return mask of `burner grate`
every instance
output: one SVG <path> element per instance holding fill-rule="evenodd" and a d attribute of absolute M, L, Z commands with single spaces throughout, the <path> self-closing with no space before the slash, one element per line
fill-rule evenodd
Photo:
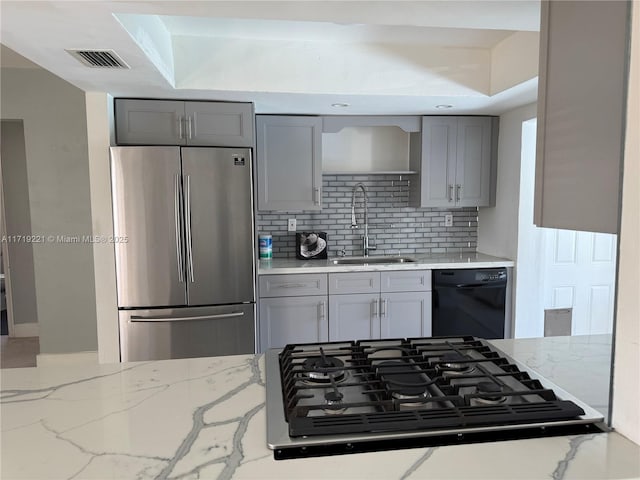
<path fill-rule="evenodd" d="M 584 414 L 584 410 L 572 402 L 559 400 L 554 393 L 494 351 L 484 342 L 473 337 L 428 338 L 376 340 L 289 345 L 279 354 L 284 415 L 291 437 L 357 433 L 430 431 L 436 429 L 465 428 L 549 422 L 574 419 Z M 494 389 L 499 400 L 489 398 Z M 479 385 L 489 389 L 489 394 L 478 389 Z M 454 371 L 446 371 L 445 363 Z"/>
<path fill-rule="evenodd" d="M 456 407 L 439 410 L 422 410 L 365 414 L 317 417 L 295 417 L 290 423 L 289 433 L 293 437 L 308 435 L 319 435 L 349 433 L 428 430 L 458 427 L 477 427 L 497 424 L 501 425 L 571 419 L 584 414 L 584 410 L 570 401 L 556 401 L 537 404 L 504 405 L 484 407 Z"/>

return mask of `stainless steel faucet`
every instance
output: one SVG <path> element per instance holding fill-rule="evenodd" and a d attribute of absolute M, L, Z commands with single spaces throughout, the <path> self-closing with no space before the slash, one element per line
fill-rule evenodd
<path fill-rule="evenodd" d="M 363 191 L 364 212 L 364 234 L 362 238 L 363 242 L 363 253 L 365 257 L 369 256 L 369 251 L 377 248 L 369 246 L 368 221 L 368 193 L 366 187 L 363 183 L 357 183 L 352 190 L 351 224 L 351 228 L 354 229 L 359 228 L 356 220 L 355 205 L 356 194 L 359 187 Z"/>

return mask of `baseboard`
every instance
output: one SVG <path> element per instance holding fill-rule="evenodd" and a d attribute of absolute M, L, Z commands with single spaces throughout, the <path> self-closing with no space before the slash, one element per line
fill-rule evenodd
<path fill-rule="evenodd" d="M 22 323 L 20 324 L 14 324 L 13 329 L 13 337 L 39 337 L 39 323 Z"/>
<path fill-rule="evenodd" d="M 79 352 L 62 354 L 37 354 L 36 361 L 38 367 L 43 366 L 62 366 L 69 365 L 92 364 L 98 364 L 98 351 L 87 351 L 83 352 Z"/>

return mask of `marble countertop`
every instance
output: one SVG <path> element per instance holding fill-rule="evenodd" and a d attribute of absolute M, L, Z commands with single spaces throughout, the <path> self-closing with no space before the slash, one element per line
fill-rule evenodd
<path fill-rule="evenodd" d="M 507 259 L 488 255 L 481 253 L 463 253 L 459 254 L 430 254 L 402 255 L 416 260 L 415 262 L 403 263 L 344 265 L 336 265 L 332 263 L 333 258 L 326 260 L 301 260 L 293 258 L 278 258 L 267 260 L 260 260 L 258 266 L 258 274 L 324 273 L 370 271 L 409 270 L 442 269 L 478 268 L 514 267 L 514 261 Z"/>
<path fill-rule="evenodd" d="M 118 364 L 28 368 L 2 370 L 1 389 L 1 478 L 5 480 L 22 479 L 330 479 L 606 479 L 640 478 L 640 448 L 617 433 L 608 433 L 416 449 L 281 461 L 275 461 L 266 445 L 266 430 L 263 356 L 236 356 Z M 545 341 L 498 341 L 500 347 L 526 363 L 559 375 L 554 380 L 566 375 L 555 365 L 561 359 L 572 358 L 583 367 L 595 362 L 589 356 L 584 342 L 552 339 L 549 349 L 544 348 Z M 603 344 L 595 339 L 595 347 L 600 353 Z M 573 357 L 575 348 L 583 353 Z"/>

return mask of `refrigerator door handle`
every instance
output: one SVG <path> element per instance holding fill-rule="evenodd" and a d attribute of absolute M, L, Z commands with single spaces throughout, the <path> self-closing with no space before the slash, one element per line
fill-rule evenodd
<path fill-rule="evenodd" d="M 226 318 L 239 317 L 244 316 L 244 312 L 232 312 L 230 313 L 222 314 L 204 315 L 196 316 L 174 317 L 155 317 L 135 316 L 131 316 L 129 322 L 171 322 L 182 321 L 205 320 L 210 319 L 212 320 Z"/>
<path fill-rule="evenodd" d="M 180 175 L 176 173 L 174 181 L 174 206 L 175 228 L 176 250 L 177 264 L 179 280 L 181 283 L 184 282 L 184 262 L 182 256 L 181 226 L 181 211 L 180 204 L 181 206 L 180 197 Z"/>
<path fill-rule="evenodd" d="M 195 281 L 194 276 L 193 257 L 192 248 L 192 239 L 191 216 L 191 196 L 190 175 L 186 175 L 185 207 L 186 225 L 186 241 L 188 265 L 189 278 L 192 284 Z"/>

